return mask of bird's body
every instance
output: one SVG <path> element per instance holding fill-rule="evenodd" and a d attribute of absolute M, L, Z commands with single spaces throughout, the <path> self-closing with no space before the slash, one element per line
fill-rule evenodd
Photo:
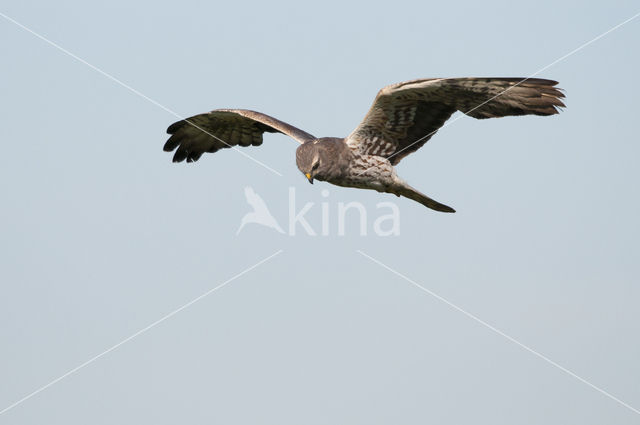
<path fill-rule="evenodd" d="M 379 192 L 384 192 L 406 197 L 415 200 L 432 209 L 444 212 L 455 212 L 451 208 L 435 201 L 411 187 L 407 183 L 397 176 L 395 169 L 389 160 L 381 156 L 362 154 L 355 148 L 348 145 L 343 138 L 321 138 L 309 143 L 303 144 L 297 148 L 296 156 L 299 160 L 298 167 L 306 175 L 304 158 L 319 153 L 319 164 L 327 163 L 327 167 L 319 166 L 313 175 L 309 173 L 307 177 L 311 183 L 315 179 L 339 186 L 375 190 Z"/>
<path fill-rule="evenodd" d="M 319 138 L 267 115 L 255 111 L 222 109 L 199 115 L 174 123 L 167 131 L 172 135 L 163 148 L 168 151 L 178 148 L 174 156 L 174 162 L 194 162 L 205 152 L 214 152 L 224 147 L 261 145 L 263 132 L 279 132 L 289 135 L 301 143 L 296 152 L 296 162 L 299 169 L 312 184 L 314 179 L 340 186 L 376 190 L 410 198 L 436 211 L 455 212 L 452 208 L 435 201 L 411 187 L 397 176 L 394 166 L 405 156 L 415 151 L 427 142 L 454 112 L 459 111 L 478 119 L 516 115 L 550 115 L 558 113 L 557 108 L 565 106 L 560 99 L 565 96 L 555 87 L 556 81 L 537 79 L 494 78 L 452 78 L 416 80 L 387 86 L 380 91 L 371 108 L 360 125 L 346 138 L 325 137 Z"/>

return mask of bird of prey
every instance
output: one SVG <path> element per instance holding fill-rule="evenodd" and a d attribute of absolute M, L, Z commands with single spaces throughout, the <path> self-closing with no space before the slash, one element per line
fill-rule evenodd
<path fill-rule="evenodd" d="M 451 212 L 455 210 L 428 197 L 410 186 L 397 175 L 394 167 L 401 159 L 422 147 L 456 110 L 477 119 L 534 114 L 544 116 L 557 114 L 560 108 L 565 106 L 561 100 L 565 96 L 556 86 L 557 82 L 545 79 L 503 78 L 434 78 L 414 80 L 390 85 L 381 89 L 363 120 L 347 138 L 325 137 L 317 138 L 306 132 L 263 113 L 240 109 L 219 109 L 182 120 L 170 125 L 166 132 L 171 134 L 163 149 L 169 152 L 177 148 L 173 158 L 173 162 L 195 162 L 204 153 L 234 146 L 261 146 L 264 132 L 287 134 L 301 144 L 296 151 L 296 164 L 311 184 L 316 179 L 340 186 L 370 189 L 406 197 L 437 211 Z"/>

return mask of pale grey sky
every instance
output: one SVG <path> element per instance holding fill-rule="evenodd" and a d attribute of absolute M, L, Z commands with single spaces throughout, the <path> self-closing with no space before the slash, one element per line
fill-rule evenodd
<path fill-rule="evenodd" d="M 318 183 L 311 186 L 295 167 L 295 142 L 282 135 L 266 135 L 264 146 L 244 151 L 282 174 L 278 176 L 231 150 L 203 156 L 197 164 L 171 164 L 171 155 L 162 151 L 166 128 L 176 117 L 0 17 L 2 145 L 0 231 L 0 411 L 278 251 L 283 252 L 74 373 L 0 415 L 0 424 L 164 424 L 187 423 L 260 424 L 638 424 L 639 415 L 358 253 L 363 252 L 635 408 L 640 410 L 640 250 L 639 147 L 637 133 L 640 17 L 543 71 L 539 76 L 558 80 L 567 94 L 567 110 L 554 117 L 522 117 L 480 121 L 464 117 L 439 132 L 425 147 L 402 161 L 398 173 L 416 187 L 459 211 L 451 215 L 437 213 L 406 199 Z M 320 136 L 345 136 L 358 124 L 381 86 L 413 78 L 451 76 L 528 76 L 639 12 L 636 1 L 515 3 L 510 1 L 349 3 L 345 2 L 112 2 L 107 4 L 76 1 L 4 3 L 0 11 L 183 117 L 221 107 L 256 108 Z M 252 224 L 235 234 L 248 207 L 243 190 L 249 185 L 259 194 L 286 229 L 290 186 L 299 203 L 315 202 L 307 218 L 319 230 L 322 202 L 329 203 L 330 236 L 287 235 Z M 374 219 L 378 202 L 393 201 L 400 209 L 400 236 L 385 237 L 361 236 L 353 215 L 342 237 L 336 231 L 337 204 L 360 201 Z"/>

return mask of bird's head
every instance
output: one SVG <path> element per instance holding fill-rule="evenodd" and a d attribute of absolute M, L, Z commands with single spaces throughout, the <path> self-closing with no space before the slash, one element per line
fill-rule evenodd
<path fill-rule="evenodd" d="M 296 151 L 296 162 L 299 169 L 312 184 L 314 179 L 322 181 L 332 181 L 341 171 L 346 166 L 345 161 L 349 161 L 350 155 L 343 139 L 332 137 L 324 137 L 303 144 L 298 147 Z"/>
<path fill-rule="evenodd" d="M 304 143 L 297 148 L 296 153 L 296 162 L 299 169 L 305 176 L 312 185 L 314 178 L 320 174 L 323 163 L 322 158 L 323 156 L 320 148 L 317 143 L 319 141 L 317 141 Z"/>

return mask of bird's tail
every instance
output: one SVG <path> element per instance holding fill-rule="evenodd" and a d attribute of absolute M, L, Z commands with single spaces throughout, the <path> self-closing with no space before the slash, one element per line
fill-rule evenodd
<path fill-rule="evenodd" d="M 396 194 L 416 201 L 429 208 L 437 211 L 450 213 L 454 213 L 456 211 L 454 209 L 446 205 L 440 203 L 432 199 L 418 191 L 407 185 L 405 185 L 395 190 Z"/>

